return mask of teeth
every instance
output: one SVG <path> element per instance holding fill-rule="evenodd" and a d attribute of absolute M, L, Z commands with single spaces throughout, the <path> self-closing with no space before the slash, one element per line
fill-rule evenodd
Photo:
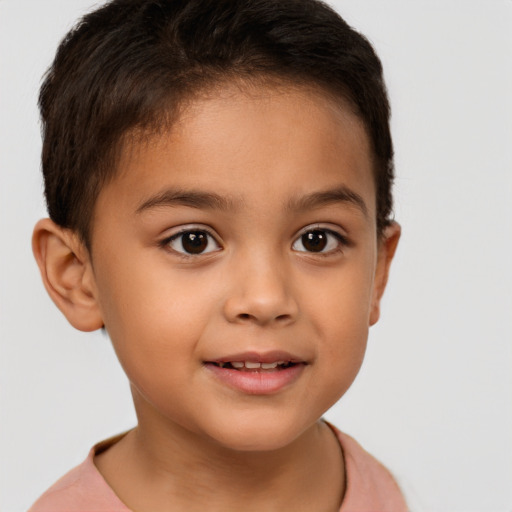
<path fill-rule="evenodd" d="M 287 365 L 287 361 L 277 361 L 269 363 L 263 363 L 247 361 L 233 361 L 231 362 L 219 362 L 218 365 L 223 368 L 229 365 L 235 369 L 243 369 L 244 367 L 247 369 L 260 369 L 269 370 L 277 368 L 279 366 Z"/>

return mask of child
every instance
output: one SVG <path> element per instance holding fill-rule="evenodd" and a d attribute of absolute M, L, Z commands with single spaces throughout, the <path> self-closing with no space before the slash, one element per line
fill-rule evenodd
<path fill-rule="evenodd" d="M 105 328 L 129 380 L 139 424 L 133 430 L 94 446 L 85 462 L 65 475 L 36 502 L 30 511 L 312 511 L 402 511 L 408 508 L 391 474 L 353 440 L 320 418 L 350 387 L 362 363 L 370 324 L 374 324 L 401 229 L 391 218 L 392 151 L 388 103 L 379 60 L 368 42 L 328 7 L 315 0 L 115 0 L 86 16 L 63 42 L 41 89 L 40 104 L 44 128 L 43 169 L 49 218 L 41 220 L 34 229 L 33 249 L 47 291 L 71 324 L 84 332 Z"/>

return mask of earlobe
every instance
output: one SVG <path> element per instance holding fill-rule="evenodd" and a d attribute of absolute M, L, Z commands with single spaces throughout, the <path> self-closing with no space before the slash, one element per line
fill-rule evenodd
<path fill-rule="evenodd" d="M 42 219 L 35 226 L 32 239 L 32 249 L 39 268 L 44 285 L 49 295 L 57 306 L 75 328 L 84 331 L 91 331 L 101 328 L 103 324 L 102 316 L 95 297 L 94 278 L 88 251 L 74 232 L 62 228 L 49 219 Z"/>
<path fill-rule="evenodd" d="M 369 322 L 370 326 L 375 324 L 378 320 L 380 315 L 380 305 L 381 299 L 385 290 L 389 274 L 390 267 L 401 235 L 401 229 L 399 224 L 393 221 L 390 225 L 385 228 L 378 246 L 378 257 L 374 285 L 371 305 Z"/>

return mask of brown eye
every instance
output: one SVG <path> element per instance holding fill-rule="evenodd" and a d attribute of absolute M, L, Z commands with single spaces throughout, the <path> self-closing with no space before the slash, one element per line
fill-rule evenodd
<path fill-rule="evenodd" d="M 317 230 L 304 233 L 301 238 L 302 244 L 305 249 L 310 252 L 320 252 L 326 248 L 327 242 L 327 236 L 325 232 Z"/>
<path fill-rule="evenodd" d="M 194 232 L 189 232 L 182 235 L 182 240 L 181 242 L 184 250 L 189 253 L 194 254 L 200 254 L 205 250 L 208 245 L 208 240 L 206 234 L 203 232 L 198 231 Z"/>
<path fill-rule="evenodd" d="M 305 232 L 293 243 L 292 249 L 299 252 L 320 253 L 326 253 L 335 252 L 348 244 L 346 239 L 340 234 L 328 229 L 312 229 Z"/>
<path fill-rule="evenodd" d="M 215 239 L 206 231 L 202 230 L 186 230 L 188 231 L 183 231 L 173 236 L 167 243 L 174 251 L 184 254 L 197 255 L 208 253 L 218 250 L 219 246 Z"/>

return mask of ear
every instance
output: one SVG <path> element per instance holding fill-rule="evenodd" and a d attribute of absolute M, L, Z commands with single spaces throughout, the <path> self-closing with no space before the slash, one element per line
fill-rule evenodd
<path fill-rule="evenodd" d="M 103 327 L 103 320 L 95 296 L 95 286 L 93 270 L 91 264 L 89 252 L 76 234 L 70 230 L 62 228 L 49 219 L 42 219 L 35 226 L 32 239 L 32 249 L 39 268 L 44 285 L 51 298 L 60 310 L 74 327 L 82 331 L 92 331 Z"/>
<path fill-rule="evenodd" d="M 401 234 L 401 229 L 399 223 L 393 222 L 387 226 L 378 242 L 378 254 L 373 293 L 371 305 L 369 322 L 370 326 L 375 324 L 378 320 L 380 315 L 380 302 L 386 286 L 388 278 L 390 266 L 396 250 Z"/>

